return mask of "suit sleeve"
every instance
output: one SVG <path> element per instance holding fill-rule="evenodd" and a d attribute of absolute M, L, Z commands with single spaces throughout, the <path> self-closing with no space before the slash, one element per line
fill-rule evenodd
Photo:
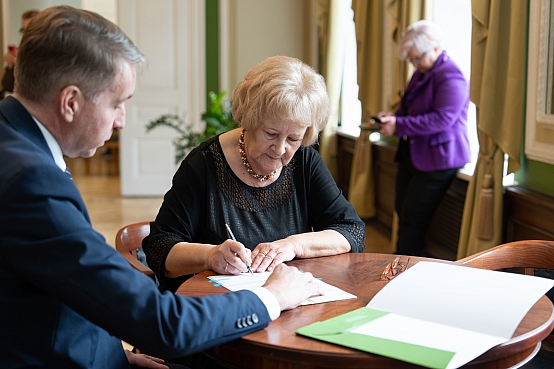
<path fill-rule="evenodd" d="M 96 325 L 103 328 L 113 335 L 151 354 L 166 357 L 182 356 L 220 344 L 265 327 L 270 320 L 266 308 L 254 293 L 246 291 L 196 298 L 188 298 L 170 293 L 160 293 L 150 278 L 132 269 L 119 253 L 105 242 L 104 238 L 92 229 L 85 207 L 73 182 L 62 172 L 51 166 L 37 165 L 19 172 L 0 193 L 0 232 L 2 236 L 0 251 L 0 261 L 21 284 L 20 289 L 33 296 L 42 295 L 49 304 L 27 304 L 24 299 L 14 301 L 12 308 L 19 309 L 29 316 L 39 316 L 59 301 Z"/>

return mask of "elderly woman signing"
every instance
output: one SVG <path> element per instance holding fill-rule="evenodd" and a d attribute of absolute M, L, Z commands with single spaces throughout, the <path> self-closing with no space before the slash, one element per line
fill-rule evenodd
<path fill-rule="evenodd" d="M 219 135 L 203 143 L 188 155 L 175 175 L 172 187 L 166 195 L 155 222 L 151 223 L 151 233 L 143 242 L 148 264 L 156 273 L 162 289 L 175 290 L 190 275 L 209 269 L 221 274 L 237 274 L 246 271 L 249 265 L 254 272 L 272 271 L 278 264 L 297 258 L 309 258 L 351 252 L 362 252 L 364 248 L 365 226 L 340 191 L 317 151 L 312 146 L 328 120 L 329 102 L 323 78 L 310 67 L 293 57 L 271 57 L 249 70 L 234 92 L 232 113 L 240 128 Z M 226 226 L 230 227 L 237 241 L 229 239 Z"/>

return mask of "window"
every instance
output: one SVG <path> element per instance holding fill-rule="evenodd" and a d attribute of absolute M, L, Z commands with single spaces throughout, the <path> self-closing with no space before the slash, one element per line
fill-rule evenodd
<path fill-rule="evenodd" d="M 444 32 L 444 43 L 443 47 L 460 68 L 468 81 L 470 81 L 471 53 L 471 31 L 472 27 L 471 0 L 464 0 L 446 1 L 435 1 L 433 5 L 433 21 L 440 25 Z M 474 166 L 478 156 L 479 146 L 477 135 L 476 116 L 476 107 L 471 101 L 468 112 L 468 125 L 469 135 L 472 157 L 469 174 L 472 175 Z"/>

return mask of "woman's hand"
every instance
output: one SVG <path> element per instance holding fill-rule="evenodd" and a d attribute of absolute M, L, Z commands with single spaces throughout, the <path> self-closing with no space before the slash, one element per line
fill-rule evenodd
<path fill-rule="evenodd" d="M 286 261 L 292 260 L 295 257 L 300 254 L 293 243 L 288 239 L 284 239 L 273 242 L 265 243 L 260 243 L 252 252 L 252 263 L 251 267 L 254 273 L 255 272 L 273 271 L 276 266 Z"/>
<path fill-rule="evenodd" d="M 245 248 L 243 244 L 229 239 L 223 243 L 213 248 L 210 252 L 208 258 L 208 262 L 212 270 L 219 274 L 239 274 L 247 271 L 247 265 L 251 265 L 251 250 Z"/>
<path fill-rule="evenodd" d="M 147 355 L 141 354 L 136 354 L 128 350 L 124 350 L 128 361 L 131 366 L 133 365 L 144 368 L 163 369 L 168 369 L 169 366 L 163 365 L 164 361 L 163 359 L 158 358 Z"/>
<path fill-rule="evenodd" d="M 381 121 L 380 124 L 380 130 L 378 131 L 381 135 L 389 137 L 395 135 L 396 131 L 396 116 L 388 113 L 380 113 L 379 116 Z"/>

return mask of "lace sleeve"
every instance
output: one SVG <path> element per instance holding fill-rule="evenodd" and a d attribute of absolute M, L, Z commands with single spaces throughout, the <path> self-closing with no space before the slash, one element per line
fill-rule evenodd
<path fill-rule="evenodd" d="M 161 290 L 168 289 L 166 281 L 170 279 L 165 277 L 165 263 L 167 256 L 174 245 L 185 240 L 175 234 L 163 232 L 151 235 L 147 237 L 143 240 L 143 248 L 146 255 L 146 259 L 148 266 L 152 269 L 159 281 Z"/>
<path fill-rule="evenodd" d="M 338 221 L 330 227 L 332 229 L 340 233 L 348 240 L 351 245 L 351 252 L 364 252 L 365 246 L 365 240 L 366 228 L 364 222 L 353 221 Z"/>

